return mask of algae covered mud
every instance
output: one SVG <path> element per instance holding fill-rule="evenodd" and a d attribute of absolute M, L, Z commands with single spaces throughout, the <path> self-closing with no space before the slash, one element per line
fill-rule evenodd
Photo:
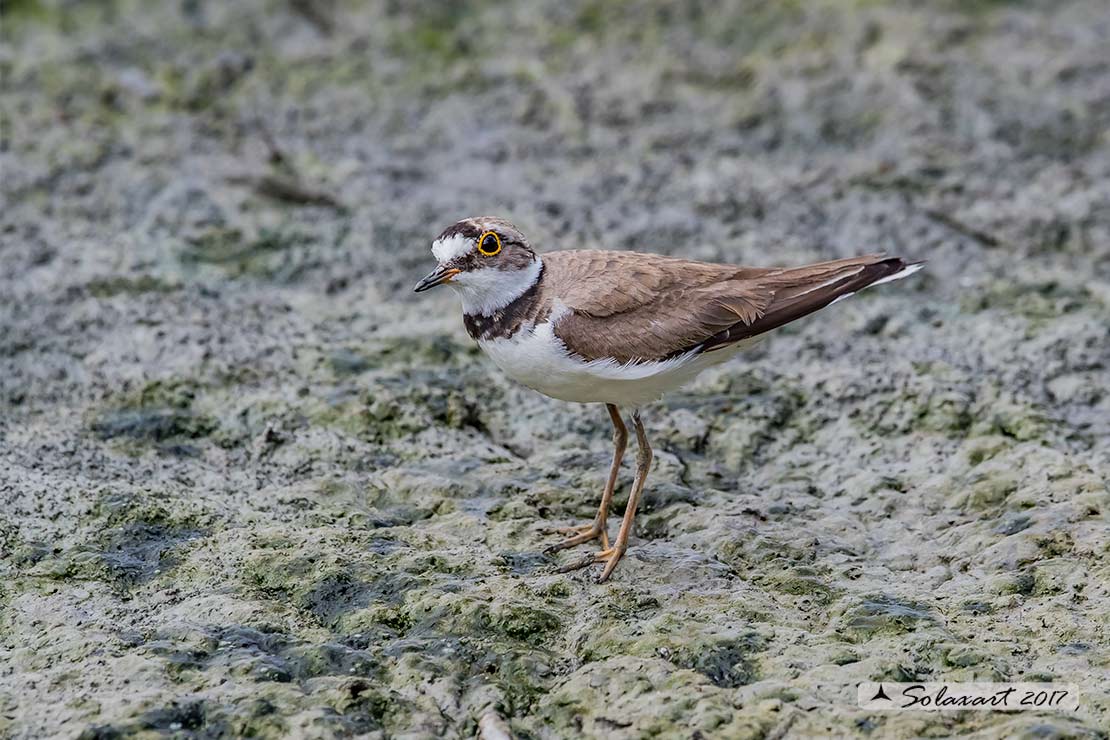
<path fill-rule="evenodd" d="M 0 275 L 0 737 L 465 737 L 502 730 L 519 737 L 1105 737 L 1110 723 L 1110 66 L 1105 2 L 603 3 L 96 2 L 18 1 L 3 4 Z M 881 250 L 930 261 L 912 281 L 865 293 L 801 323 L 644 412 L 658 454 L 631 550 L 609 584 L 595 585 L 593 572 L 555 575 L 551 530 L 592 517 L 606 468 L 610 433 L 603 409 L 553 402 L 507 383 L 467 342 L 452 295 L 411 296 L 411 285 L 431 267 L 428 240 L 446 225 L 475 212 L 510 216 L 543 248 L 625 248 L 757 265 L 794 264 Z M 1078 711 L 888 713 L 857 708 L 856 683 L 879 680 L 1068 683 L 1085 691 Z"/>

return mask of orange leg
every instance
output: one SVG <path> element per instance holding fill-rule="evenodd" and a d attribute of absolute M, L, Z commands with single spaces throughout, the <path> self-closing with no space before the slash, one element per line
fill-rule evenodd
<path fill-rule="evenodd" d="M 606 564 L 598 580 L 600 584 L 608 579 L 626 551 L 631 530 L 636 511 L 652 461 L 653 454 L 638 412 L 632 414 L 633 424 L 638 443 L 637 470 L 635 481 L 627 503 L 622 523 L 615 542 L 612 547 L 603 546 L 601 551 L 559 569 L 560 573 L 585 567 L 595 562 L 602 562 Z"/>
<path fill-rule="evenodd" d="M 628 438 L 627 429 L 621 417 L 618 407 L 612 404 L 606 404 L 614 429 L 613 437 L 614 449 L 613 457 L 599 509 L 592 523 L 585 525 L 558 530 L 560 534 L 573 535 L 568 539 L 547 548 L 544 552 L 553 553 L 599 538 L 604 549 L 610 548 L 607 527 L 607 518 L 619 471 L 626 447 Z"/>

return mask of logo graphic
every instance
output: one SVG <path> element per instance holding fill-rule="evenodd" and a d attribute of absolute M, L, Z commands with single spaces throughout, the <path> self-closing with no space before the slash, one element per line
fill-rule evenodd
<path fill-rule="evenodd" d="M 890 698 L 886 694 L 881 683 L 880 682 L 878 690 L 875 694 L 871 699 L 871 701 L 881 700 L 890 701 Z"/>

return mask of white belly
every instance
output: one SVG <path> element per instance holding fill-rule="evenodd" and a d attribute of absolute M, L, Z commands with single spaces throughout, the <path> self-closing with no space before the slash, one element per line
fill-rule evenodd
<path fill-rule="evenodd" d="M 508 377 L 549 397 L 572 402 L 604 402 L 618 405 L 639 406 L 659 399 L 665 392 L 677 389 L 695 378 L 702 370 L 726 360 L 742 347 L 736 346 L 704 354 L 689 353 L 666 361 L 629 364 L 623 365 L 613 360 L 596 360 L 585 362 L 571 355 L 554 333 L 552 323 L 548 322 L 532 328 L 523 328 L 509 339 L 479 340 L 478 345 Z"/>

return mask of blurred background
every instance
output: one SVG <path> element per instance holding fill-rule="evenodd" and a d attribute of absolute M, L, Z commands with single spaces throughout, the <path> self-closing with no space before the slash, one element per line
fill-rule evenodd
<path fill-rule="evenodd" d="M 1110 13 L 1104 1 L 559 2 L 131 1 L 4 0 L 0 15 L 0 734 L 22 737 L 225 736 L 470 736 L 499 729 L 524 737 L 975 735 L 979 737 L 1102 737 L 1109 720 L 1110 511 Z M 707 260 L 782 266 L 878 251 L 930 262 L 914 279 L 873 290 L 791 328 L 645 412 L 658 454 L 632 549 L 610 584 L 594 586 L 591 573 L 553 575 L 549 531 L 592 516 L 607 464 L 609 427 L 602 409 L 558 403 L 511 385 L 468 342 L 453 294 L 411 295 L 412 284 L 433 266 L 429 241 L 456 219 L 488 213 L 513 220 L 540 249 L 633 249 Z M 866 680 L 1036 680 L 1078 684 L 1088 693 L 1079 713 L 978 714 L 955 717 L 868 713 L 855 708 L 855 682 Z"/>

